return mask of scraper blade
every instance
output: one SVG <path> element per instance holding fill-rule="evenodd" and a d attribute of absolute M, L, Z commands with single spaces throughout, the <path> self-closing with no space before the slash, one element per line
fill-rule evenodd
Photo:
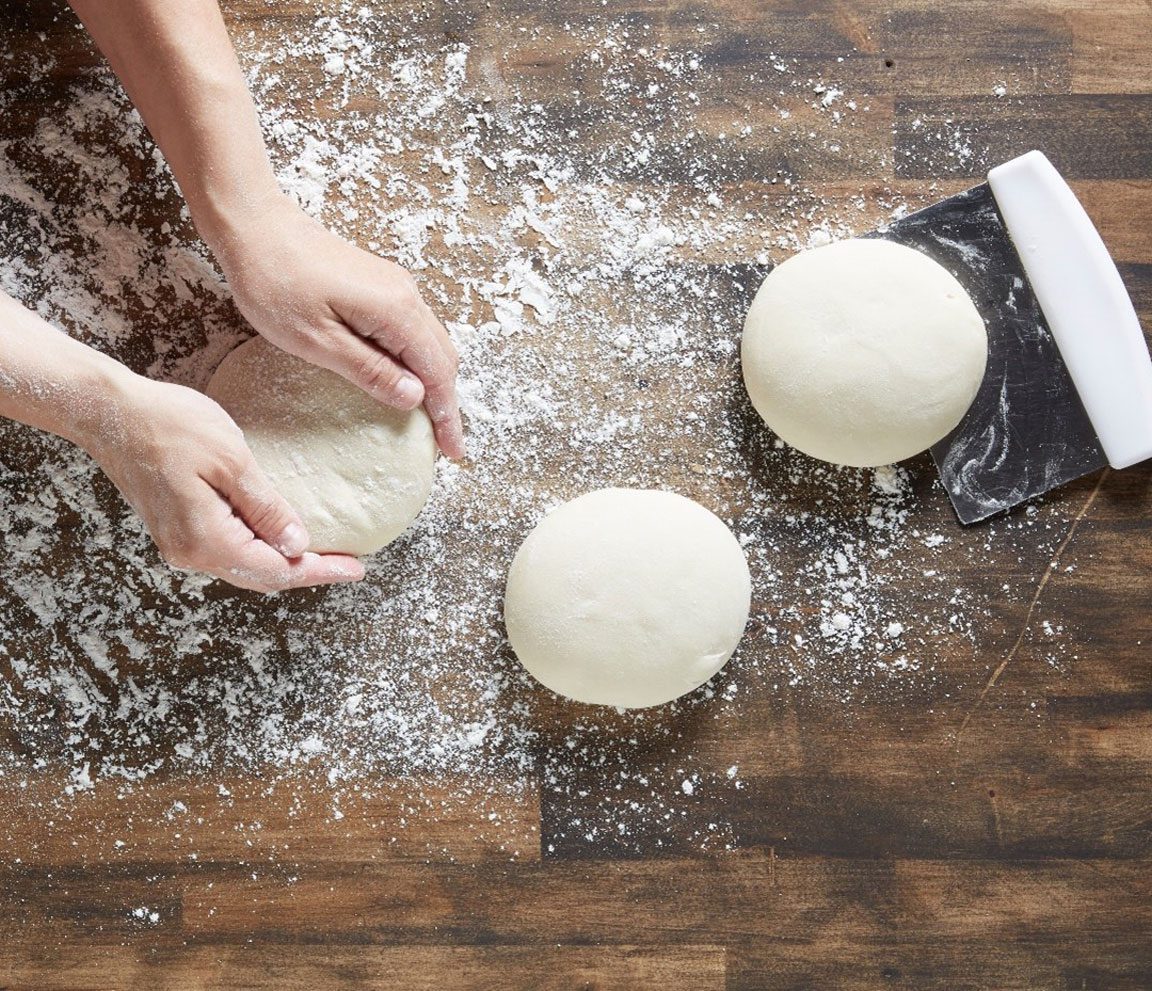
<path fill-rule="evenodd" d="M 987 183 L 898 220 L 870 236 L 884 237 L 924 252 L 954 274 L 968 292 L 985 321 L 989 336 L 988 366 L 978 394 L 960 425 L 930 450 L 961 523 L 969 524 L 985 519 L 1105 466 L 1108 462 L 1040 306 L 990 188 Z"/>
<path fill-rule="evenodd" d="M 990 170 L 987 184 L 901 221 L 886 233 L 943 261 L 956 271 L 985 317 L 989 332 L 990 360 L 978 397 L 957 429 L 932 450 L 961 522 L 976 522 L 1106 465 L 1120 470 L 1152 458 L 1152 359 L 1138 315 L 1108 248 L 1075 194 L 1045 155 L 1035 150 Z"/>

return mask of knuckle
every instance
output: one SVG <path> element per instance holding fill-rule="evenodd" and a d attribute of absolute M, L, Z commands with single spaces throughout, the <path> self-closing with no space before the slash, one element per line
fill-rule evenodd
<path fill-rule="evenodd" d="M 247 448 L 243 446 L 222 445 L 215 453 L 216 470 L 218 475 L 227 478 L 237 478 L 241 476 L 249 469 L 251 459 Z"/>
<path fill-rule="evenodd" d="M 435 424 L 439 424 L 452 421 L 455 417 L 455 409 L 454 405 L 443 400 L 439 400 L 426 404 L 426 410 L 429 417 Z"/>
<path fill-rule="evenodd" d="M 393 306 L 407 312 L 420 306 L 421 298 L 419 287 L 415 279 L 405 271 L 401 270 L 394 281 L 393 289 L 394 297 Z"/>
<path fill-rule="evenodd" d="M 460 362 L 460 357 L 456 348 L 449 341 L 442 349 L 442 362 L 450 376 L 454 377 L 459 370 Z"/>
<path fill-rule="evenodd" d="M 262 494 L 253 497 L 248 507 L 246 515 L 249 526 L 255 530 L 261 531 L 271 527 L 278 522 L 281 515 L 279 502 L 269 494 Z"/>
<path fill-rule="evenodd" d="M 399 384 L 401 377 L 401 371 L 394 362 L 383 355 L 378 355 L 365 360 L 358 369 L 357 380 L 361 387 L 371 392 L 382 393 L 392 393 Z"/>
<path fill-rule="evenodd" d="M 399 269 L 396 280 L 397 285 L 405 292 L 412 295 L 419 295 L 418 285 L 416 279 L 406 269 Z"/>

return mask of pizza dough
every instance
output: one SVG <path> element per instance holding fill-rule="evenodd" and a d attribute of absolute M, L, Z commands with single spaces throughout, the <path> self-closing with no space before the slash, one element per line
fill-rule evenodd
<path fill-rule="evenodd" d="M 210 380 L 207 391 L 238 423 L 257 461 L 275 487 L 301 516 L 310 536 L 309 551 L 369 554 L 391 542 L 409 526 L 426 502 L 433 482 L 436 447 L 431 421 L 422 409 L 403 412 L 381 405 L 332 372 L 310 365 L 256 336 L 227 355 Z"/>
<path fill-rule="evenodd" d="M 742 636 L 750 609 L 751 580 L 741 546 L 722 521 L 694 501 L 665 491 L 612 488 L 596 491 L 570 501 L 543 519 L 522 544 L 512 563 L 506 588 L 505 619 L 510 642 L 523 666 L 549 689 L 578 701 L 628 708 L 646 707 L 666 703 L 702 685 L 726 663 Z"/>
<path fill-rule="evenodd" d="M 987 334 L 983 320 L 963 287 L 946 269 L 919 251 L 880 238 L 844 241 L 807 251 L 786 260 L 768 275 L 752 303 L 745 323 L 742 350 L 744 380 L 752 403 L 771 429 L 785 442 L 816 458 L 851 466 L 881 466 L 913 456 L 945 437 L 961 421 L 982 383 L 987 357 Z"/>

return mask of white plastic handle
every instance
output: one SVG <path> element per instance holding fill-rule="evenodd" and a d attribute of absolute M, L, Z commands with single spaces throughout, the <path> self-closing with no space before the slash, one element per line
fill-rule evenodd
<path fill-rule="evenodd" d="M 1035 150 L 990 171 L 989 183 L 1040 305 L 1110 465 L 1119 469 L 1152 458 L 1152 363 L 1134 307 L 1109 252 L 1080 202 L 1049 160 Z"/>

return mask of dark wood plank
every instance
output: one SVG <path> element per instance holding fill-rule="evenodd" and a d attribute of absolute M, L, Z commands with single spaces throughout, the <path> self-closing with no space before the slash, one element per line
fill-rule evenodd
<path fill-rule="evenodd" d="M 917 927 L 909 936 L 919 941 L 979 939 L 991 930 L 1016 939 L 1079 943 L 1085 933 L 1111 932 L 1134 952 L 1143 944 L 1136 929 L 1151 922 L 1148 879 L 1142 865 L 1110 861 L 1056 861 L 1010 865 L 982 862 L 859 860 L 743 856 L 708 862 L 690 861 L 560 863 L 480 869 L 396 869 L 379 885 L 366 874 L 360 887 L 336 884 L 340 875 L 318 875 L 291 885 L 278 881 L 237 879 L 195 886 L 185 894 L 183 922 L 190 933 L 224 943 L 242 934 L 273 940 L 307 937 L 338 941 L 355 933 L 372 940 L 452 941 L 454 925 L 495 942 L 619 942 L 644 932 L 646 940 L 693 944 L 745 940 L 770 945 L 826 937 L 865 942 L 902 920 Z"/>
<path fill-rule="evenodd" d="M 901 176 L 920 178 L 931 176 L 980 177 L 991 167 L 1034 148 L 1042 148 L 1069 180 L 1088 179 L 1132 180 L 1146 177 L 1152 169 L 1152 98 L 1146 94 L 1079 95 L 1007 100 L 992 96 L 972 97 L 961 104 L 941 98 L 901 100 L 896 105 L 896 171 Z"/>
<path fill-rule="evenodd" d="M 1105 988 L 1111 991 L 1143 991 L 1152 981 L 1152 969 L 1139 945 L 1098 944 L 1089 934 L 1062 944 L 1055 953 L 1049 940 L 1008 938 L 991 932 L 971 938 L 935 943 L 929 952 L 913 937 L 872 942 L 838 941 L 823 950 L 807 940 L 784 946 L 743 945 L 729 951 L 729 991 L 770 988 L 774 991 L 807 991 L 815 986 L 828 991 L 874 991 L 879 987 L 911 991 L 984 991 L 990 987 L 1007 991 L 1033 991 L 1037 988 Z"/>
<path fill-rule="evenodd" d="M 35 925 L 65 939 L 82 935 L 105 946 L 146 928 L 131 912 L 136 904 L 159 906 L 160 918 L 151 924 L 197 942 L 310 942 L 451 945 L 461 938 L 484 944 L 632 944 L 662 942 L 674 945 L 714 945 L 736 940 L 774 944 L 835 934 L 863 941 L 887 931 L 900 920 L 917 923 L 910 940 L 972 940 L 992 930 L 1024 940 L 1073 941 L 1090 932 L 1137 949 L 1152 917 L 1148 874 L 1140 862 L 1088 859 L 1004 862 L 908 859 L 780 857 L 768 852 L 705 860 L 606 861 L 468 865 L 398 863 L 379 866 L 331 863 L 300 876 L 288 870 L 246 872 L 241 866 L 201 865 L 180 868 L 180 876 L 152 867 L 150 894 L 142 878 L 116 867 L 5 869 L 9 880 L 24 878 L 30 883 L 0 893 L 6 916 L 19 904 L 23 929 L 5 925 L 5 936 L 14 946 L 35 943 Z"/>

